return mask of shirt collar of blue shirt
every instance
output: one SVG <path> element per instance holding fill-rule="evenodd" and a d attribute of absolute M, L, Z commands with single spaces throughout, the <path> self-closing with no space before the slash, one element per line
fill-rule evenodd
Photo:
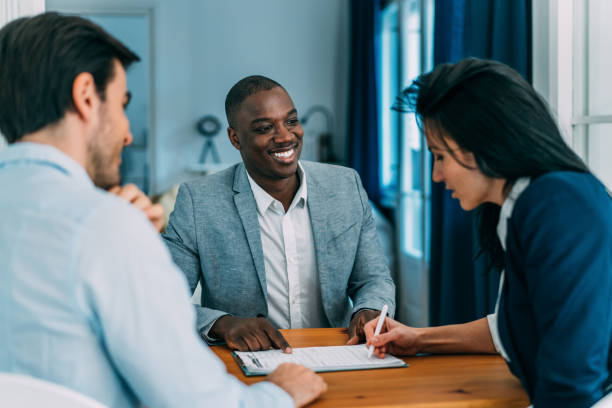
<path fill-rule="evenodd" d="M 6 149 L 0 153 L 0 168 L 5 166 L 16 165 L 21 165 L 25 163 L 36 165 L 45 166 L 54 168 L 72 178 L 78 182 L 93 188 L 94 186 L 92 181 L 83 167 L 68 155 L 56 148 L 52 146 L 39 143 L 27 142 L 18 142 L 11 145 Z"/>

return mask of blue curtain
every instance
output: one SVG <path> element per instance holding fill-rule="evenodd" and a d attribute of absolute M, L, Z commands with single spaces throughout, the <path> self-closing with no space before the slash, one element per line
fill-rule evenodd
<path fill-rule="evenodd" d="M 350 4 L 351 38 L 349 100 L 348 155 L 349 165 L 359 173 L 370 200 L 379 205 L 381 197 L 378 125 L 378 111 L 377 107 L 378 87 L 377 81 L 378 73 L 379 26 L 379 17 L 381 10 L 381 0 L 352 0 Z"/>
<path fill-rule="evenodd" d="M 487 271 L 488 260 L 482 256 L 478 257 L 479 251 L 474 213 L 462 211 L 457 200 L 452 198 L 441 183 L 432 183 L 431 206 L 430 301 L 430 324 L 435 325 L 461 323 L 480 318 L 493 311 L 497 294 L 499 271 Z M 511 66 L 523 75 L 526 79 L 531 80 L 531 0 L 435 0 L 434 40 L 434 65 L 447 62 L 454 62 L 469 56 L 498 60 Z"/>

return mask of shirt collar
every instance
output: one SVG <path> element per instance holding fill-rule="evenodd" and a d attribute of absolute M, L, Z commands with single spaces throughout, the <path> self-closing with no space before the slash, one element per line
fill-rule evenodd
<path fill-rule="evenodd" d="M 27 162 L 35 165 L 46 166 L 54 168 L 81 183 L 90 187 L 94 187 L 93 183 L 86 171 L 82 166 L 69 156 L 60 150 L 53 146 L 39 143 L 29 142 L 18 142 L 10 145 L 4 151 L 0 152 L 0 167 L 6 166 L 12 163 L 20 163 Z"/>
<path fill-rule="evenodd" d="M 263 216 L 266 211 L 272 206 L 274 202 L 281 203 L 269 194 L 251 178 L 247 171 L 248 180 L 256 202 L 258 213 Z M 307 197 L 306 175 L 301 164 L 298 161 L 297 173 L 300 181 L 300 185 L 289 208 L 289 210 L 297 206 L 303 207 L 306 203 Z"/>
<path fill-rule="evenodd" d="M 507 222 L 511 216 L 517 199 L 528 186 L 530 183 L 530 178 L 526 177 L 523 177 L 516 180 L 510 192 L 504 201 L 500 211 L 499 220 L 497 226 L 497 234 L 503 249 L 506 250 Z"/>

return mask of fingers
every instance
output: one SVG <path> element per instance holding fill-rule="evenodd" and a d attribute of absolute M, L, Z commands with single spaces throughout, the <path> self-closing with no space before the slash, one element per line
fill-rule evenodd
<path fill-rule="evenodd" d="M 321 376 L 315 374 L 312 370 L 300 365 L 288 363 L 278 365 L 280 366 L 265 379 L 275 384 L 281 388 L 290 395 L 293 399 L 296 407 L 303 407 L 318 398 L 321 394 L 327 390 L 327 385 Z"/>
<path fill-rule="evenodd" d="M 374 346 L 374 355 L 375 355 L 380 358 L 384 358 L 387 352 L 388 352 L 387 347 L 387 345 L 377 346 L 371 345 Z"/>
<path fill-rule="evenodd" d="M 292 348 L 286 340 L 278 330 L 271 325 L 267 319 L 264 320 L 268 325 L 265 330 L 273 346 L 274 347 L 280 349 L 285 353 L 292 353 Z"/>
<path fill-rule="evenodd" d="M 127 184 L 123 186 L 116 186 L 108 190 L 108 192 L 113 194 L 137 207 L 137 208 L 142 209 L 146 208 L 151 205 L 151 201 L 138 187 L 133 184 Z"/>
<path fill-rule="evenodd" d="M 378 321 L 378 319 L 374 319 L 366 323 L 363 330 L 366 338 L 366 345 L 370 345 L 373 344 L 372 341 Z M 388 323 L 391 319 L 387 317 L 383 323 L 381 330 L 381 334 L 389 330 Z"/>
<path fill-rule="evenodd" d="M 304 395 L 302 399 L 296 401 L 296 406 L 301 408 L 309 404 L 318 398 L 322 394 L 326 392 L 328 388 L 327 384 L 321 376 L 314 373 L 314 372 L 310 375 L 312 379 L 306 379 L 305 381 L 310 387 L 310 395 Z"/>
<path fill-rule="evenodd" d="M 153 204 L 148 196 L 143 193 L 138 187 L 133 184 L 127 184 L 123 186 L 115 186 L 108 190 L 108 192 L 115 195 L 131 204 L 145 213 L 147 217 L 158 231 L 160 231 L 163 225 L 163 218 L 164 214 L 163 207 L 158 204 Z"/>
<path fill-rule="evenodd" d="M 359 344 L 359 337 L 357 336 L 352 336 L 354 337 L 350 337 L 346 344 L 349 345 L 355 345 Z"/>
<path fill-rule="evenodd" d="M 380 347 L 384 345 L 394 341 L 398 339 L 399 333 L 397 330 L 391 330 L 391 331 L 375 336 L 371 339 L 371 344 L 372 344 L 376 347 Z"/>
<path fill-rule="evenodd" d="M 368 321 L 363 318 L 365 317 L 360 317 L 360 318 L 356 325 L 355 334 L 358 340 L 358 344 L 360 342 L 364 342 L 365 340 L 365 335 L 363 330 L 364 324 Z"/>
<path fill-rule="evenodd" d="M 246 318 L 226 317 L 224 316 L 217 321 L 211 330 L 218 334 L 222 334 L 228 346 L 243 351 L 248 351 L 267 350 L 271 348 L 277 348 L 286 353 L 291 353 L 292 349 L 280 332 L 265 318 Z"/>
<path fill-rule="evenodd" d="M 374 335 L 375 330 L 376 322 L 375 320 L 372 320 L 365 325 L 363 330 L 366 338 L 366 344 L 369 345 L 371 344 L 371 340 Z"/>
<path fill-rule="evenodd" d="M 159 204 L 152 204 L 152 203 L 145 209 L 145 213 L 149 219 L 155 219 L 162 218 L 164 214 L 164 212 L 163 207 Z"/>
<path fill-rule="evenodd" d="M 132 203 L 138 198 L 144 194 L 138 187 L 131 183 L 123 186 L 116 186 L 107 191 L 111 192 L 110 193 L 114 194 L 128 202 Z"/>
<path fill-rule="evenodd" d="M 352 319 L 349 325 L 348 329 L 348 333 L 349 341 L 351 341 L 356 335 L 356 329 L 355 325 L 356 323 L 355 319 Z M 347 343 L 348 345 L 348 342 Z"/>
<path fill-rule="evenodd" d="M 118 186 L 118 185 L 106 190 L 110 193 L 116 195 L 121 191 L 121 186 Z"/>
<path fill-rule="evenodd" d="M 257 337 L 249 332 L 242 332 L 238 333 L 231 333 L 227 335 L 226 342 L 230 348 L 239 350 L 240 351 L 258 351 L 263 349 Z"/>
<path fill-rule="evenodd" d="M 349 344 L 355 344 L 366 341 L 367 337 L 365 333 L 365 325 L 369 322 L 373 321 L 375 325 L 380 315 L 380 312 L 376 310 L 365 309 L 358 312 L 354 317 L 351 322 L 351 326 L 354 331 L 350 337 L 352 341 L 353 342 Z M 357 343 L 354 343 L 355 340 L 352 340 L 353 336 L 357 337 Z"/>
<path fill-rule="evenodd" d="M 147 209 L 149 206 L 153 206 L 151 200 L 143 193 L 138 195 L 133 196 L 129 202 L 137 208 L 143 210 Z"/>
<path fill-rule="evenodd" d="M 244 335 L 243 339 L 246 343 L 249 351 L 255 351 L 262 350 L 261 344 L 260 343 L 258 339 L 258 336 L 248 333 L 248 334 Z"/>
<path fill-rule="evenodd" d="M 386 354 L 386 347 L 382 346 L 384 347 L 375 348 L 374 353 L 377 357 L 382 358 L 384 358 Z"/>
<path fill-rule="evenodd" d="M 148 208 L 144 209 L 145 214 L 154 226 L 157 231 L 161 231 L 164 221 L 164 210 L 162 206 L 158 204 L 151 204 Z"/>
<path fill-rule="evenodd" d="M 268 333 L 261 333 L 261 335 L 256 335 L 256 338 L 259 344 L 260 350 L 268 350 L 272 348 L 273 348 L 271 339 L 270 338 L 267 334 Z"/>
<path fill-rule="evenodd" d="M 249 351 L 249 347 L 242 337 L 237 337 L 235 338 L 227 338 L 226 341 L 227 346 L 233 349 L 241 351 Z"/>
<path fill-rule="evenodd" d="M 399 326 L 403 326 L 402 324 L 395 320 L 389 317 L 388 316 L 385 320 L 384 326 L 383 327 L 387 329 L 382 331 L 389 331 Z"/>
<path fill-rule="evenodd" d="M 364 329 L 366 332 L 367 341 L 366 344 L 368 346 L 373 345 L 375 348 L 375 354 L 381 353 L 382 348 L 382 357 L 384 357 L 385 352 L 384 347 L 387 343 L 392 342 L 398 338 L 398 334 L 396 330 L 386 331 L 388 330 L 386 319 L 380 334 L 375 336 L 374 334 L 375 330 L 374 325 L 369 322 Z"/>

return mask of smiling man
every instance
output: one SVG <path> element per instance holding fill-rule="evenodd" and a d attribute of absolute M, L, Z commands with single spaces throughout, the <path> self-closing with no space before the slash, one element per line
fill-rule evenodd
<path fill-rule="evenodd" d="M 225 104 L 230 142 L 240 152 L 243 162 L 216 174 L 182 185 L 164 237 L 175 261 L 184 272 L 194 292 L 199 280 L 202 285 L 201 306 L 196 306 L 199 332 L 209 342 L 220 340 L 239 350 L 278 348 L 291 352 L 290 347 L 277 329 L 315 327 L 349 327 L 349 342 L 355 344 L 363 339 L 363 325 L 376 316 L 384 304 L 388 304 L 391 315 L 394 309 L 395 288 L 380 248 L 368 199 L 356 171 L 347 168 L 299 160 L 302 147 L 303 131 L 291 98 L 281 84 L 262 76 L 250 76 L 239 81 L 228 93 Z"/>

